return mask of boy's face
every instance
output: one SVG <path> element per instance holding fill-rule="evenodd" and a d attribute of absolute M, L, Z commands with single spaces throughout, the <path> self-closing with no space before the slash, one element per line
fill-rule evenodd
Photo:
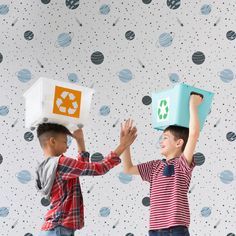
<path fill-rule="evenodd" d="M 59 134 L 55 137 L 52 137 L 50 140 L 50 144 L 51 148 L 54 153 L 55 156 L 58 156 L 67 151 L 68 147 L 67 142 L 67 135 L 65 134 Z"/>
<path fill-rule="evenodd" d="M 160 152 L 161 155 L 168 156 L 169 154 L 176 153 L 177 150 L 182 148 L 181 147 L 183 142 L 182 138 L 175 141 L 173 134 L 169 131 L 165 131 L 167 132 L 163 132 L 162 136 L 160 140 L 161 151 Z"/>

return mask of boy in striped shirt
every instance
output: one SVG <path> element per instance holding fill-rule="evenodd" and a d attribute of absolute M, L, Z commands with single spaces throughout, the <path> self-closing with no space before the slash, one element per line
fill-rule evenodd
<path fill-rule="evenodd" d="M 92 176 L 103 175 L 121 162 L 119 157 L 124 150 L 130 145 L 132 144 L 136 137 L 136 132 L 135 128 L 120 138 L 120 143 L 115 150 L 110 152 L 108 156 L 100 162 L 89 162 L 89 154 L 86 150 L 84 141 L 84 137 L 82 129 L 78 129 L 72 133 L 67 128 L 62 125 L 53 123 L 43 123 L 38 126 L 37 130 L 37 134 L 39 141 L 44 153 L 45 159 L 39 165 L 36 170 L 36 189 L 43 194 L 45 198 L 49 200 L 51 204 L 50 208 L 44 218 L 44 223 L 42 227 L 39 236 L 74 236 L 74 232 L 84 227 L 84 209 L 82 193 L 79 176 Z M 63 154 L 67 149 L 67 135 L 72 136 L 76 141 L 78 149 L 77 159 L 68 157 Z"/>
<path fill-rule="evenodd" d="M 149 236 L 189 236 L 190 213 L 187 195 L 191 178 L 192 171 L 195 166 L 193 159 L 193 155 L 200 132 L 200 127 L 198 115 L 198 107 L 202 101 L 202 97 L 193 93 L 190 97 L 189 107 L 190 115 L 189 128 L 177 126 L 169 126 L 163 131 L 162 138 L 160 141 L 161 151 L 161 155 L 165 156 L 165 159 L 159 160 L 154 160 L 134 166 L 131 160 L 130 147 L 129 147 L 124 151 L 123 156 L 124 172 L 133 175 L 140 175 L 143 180 L 150 183 L 150 211 L 149 232 Z M 125 135 L 133 129 L 133 122 L 129 118 L 122 126 L 122 135 Z"/>

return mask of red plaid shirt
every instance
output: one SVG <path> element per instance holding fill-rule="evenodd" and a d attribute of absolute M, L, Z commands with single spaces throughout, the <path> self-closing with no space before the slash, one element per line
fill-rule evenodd
<path fill-rule="evenodd" d="M 75 230 L 80 229 L 84 226 L 84 213 L 83 198 L 80 183 L 79 176 L 87 175 L 94 176 L 98 175 L 102 175 L 109 171 L 112 168 L 120 163 L 121 161 L 119 157 L 116 153 L 112 152 L 101 162 L 88 162 L 88 158 L 81 157 L 81 153 L 78 153 L 78 160 L 71 158 L 67 157 L 62 154 L 59 159 L 55 180 L 52 187 L 51 193 L 51 197 L 50 201 L 51 205 L 50 210 L 46 213 L 45 217 L 45 221 L 40 230 L 46 231 L 55 228 L 58 224 Z"/>

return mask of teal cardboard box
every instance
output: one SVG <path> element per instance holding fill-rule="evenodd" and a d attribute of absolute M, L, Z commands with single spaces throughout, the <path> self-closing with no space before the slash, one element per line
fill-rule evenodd
<path fill-rule="evenodd" d="M 164 130 L 167 126 L 172 125 L 176 125 L 189 128 L 189 101 L 191 93 L 195 93 L 200 94 L 203 98 L 203 102 L 199 105 L 198 110 L 199 117 L 200 123 L 200 130 L 202 130 L 204 123 L 209 112 L 210 112 L 212 100 L 214 95 L 214 93 L 197 88 L 183 83 L 179 83 L 174 88 L 166 90 L 161 91 L 156 93 L 152 93 L 152 124 L 154 129 L 160 130 Z"/>

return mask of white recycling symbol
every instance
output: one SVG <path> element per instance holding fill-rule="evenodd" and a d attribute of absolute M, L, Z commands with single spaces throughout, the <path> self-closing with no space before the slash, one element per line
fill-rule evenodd
<path fill-rule="evenodd" d="M 57 98 L 56 103 L 57 107 L 59 108 L 60 112 L 65 113 L 66 113 L 67 109 L 66 107 L 60 105 L 62 104 L 64 99 L 65 99 L 68 95 L 70 100 L 74 100 L 75 99 L 75 95 L 72 93 L 65 91 L 63 91 L 60 96 L 62 98 Z M 68 110 L 68 114 L 70 114 L 70 115 L 75 113 L 78 107 L 78 104 L 75 100 L 72 104 L 73 108 L 69 107 Z"/>

